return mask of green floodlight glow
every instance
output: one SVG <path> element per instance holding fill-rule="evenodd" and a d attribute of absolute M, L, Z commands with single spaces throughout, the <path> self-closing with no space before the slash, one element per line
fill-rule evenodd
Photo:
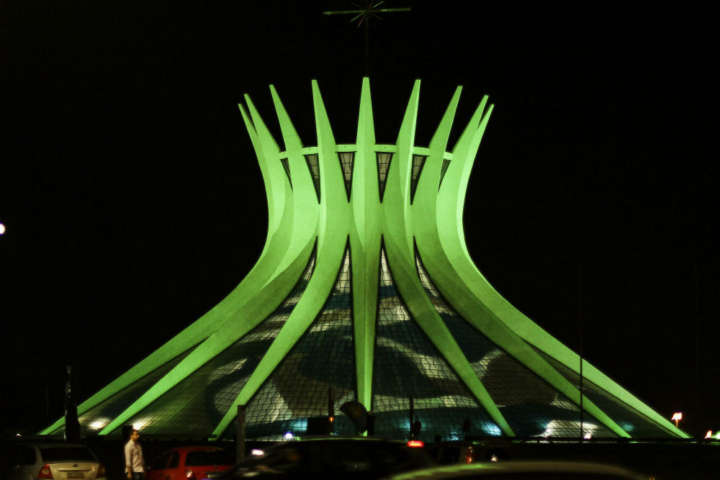
<path fill-rule="evenodd" d="M 582 407 L 586 433 L 627 438 L 641 424 L 659 435 L 687 438 L 686 434 L 583 359 L 583 394 L 578 390 L 578 356 L 506 301 L 475 267 L 466 247 L 462 222 L 464 200 L 471 169 L 493 108 L 484 97 L 452 149 L 447 146 L 461 92 L 458 86 L 427 148 L 414 145 L 421 81 L 414 83 L 395 144 L 376 144 L 369 78 L 363 78 L 356 139 L 354 144 L 337 144 L 317 81 L 311 82 L 317 145 L 304 146 L 273 85 L 270 90 L 281 131 L 283 148 L 275 141 L 249 96 L 239 108 L 262 171 L 268 208 L 268 232 L 265 246 L 254 268 L 226 298 L 164 345 L 77 407 L 82 426 L 108 436 L 131 422 L 158 433 L 199 432 L 212 438 L 226 435 L 240 405 L 257 408 L 258 424 L 279 438 L 286 431 L 303 434 L 290 425 L 318 406 L 301 406 L 309 393 L 332 389 L 372 410 L 391 435 L 399 435 L 392 425 L 409 424 L 402 401 L 415 395 L 417 413 L 436 430 L 446 423 L 461 420 L 448 431 L 456 432 L 465 415 L 481 435 L 561 436 L 584 429 L 576 415 Z M 395 390 L 377 379 L 395 371 L 398 386 L 406 374 L 431 386 L 421 394 Z M 338 381 L 317 372 L 347 360 L 347 369 Z M 542 402 L 520 388 L 531 389 L 527 382 L 535 382 L 551 394 Z M 56 434 L 64 428 L 62 418 L 39 433 Z M 342 342 L 350 346 L 343 357 L 326 353 Z M 294 392 L 283 383 L 299 377 L 304 378 Z M 502 386 L 505 378 L 517 387 L 510 393 Z M 535 416 L 524 424 L 519 415 Z M 541 425 L 530 434 L 527 424 Z M 318 343 L 334 335 L 331 345 Z M 442 416 L 456 411 L 452 421 Z M 260 397 L 272 400 L 259 405 Z"/>

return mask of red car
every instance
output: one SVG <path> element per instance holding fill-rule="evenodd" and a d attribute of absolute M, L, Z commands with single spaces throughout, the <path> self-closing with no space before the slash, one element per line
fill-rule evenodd
<path fill-rule="evenodd" d="M 227 470 L 234 465 L 234 460 L 231 455 L 221 448 L 209 446 L 185 446 L 171 449 L 158 456 L 151 464 L 147 476 L 147 480 L 201 480 L 207 477 L 209 473 Z"/>

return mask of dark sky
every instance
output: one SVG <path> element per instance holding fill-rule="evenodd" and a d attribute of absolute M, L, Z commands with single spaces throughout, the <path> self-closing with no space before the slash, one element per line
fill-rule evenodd
<path fill-rule="evenodd" d="M 63 365 L 73 363 L 81 399 L 91 395 L 213 306 L 243 278 L 259 255 L 266 235 L 267 215 L 260 173 L 236 103 L 248 92 L 276 132 L 267 84 L 275 83 L 305 143 L 315 144 L 310 79 L 318 78 L 338 142 L 353 142 L 363 63 L 362 33 L 343 18 L 321 16 L 322 9 L 352 7 L 351 1 L 287 2 L 117 2 L 25 0 L 9 7 L 2 31 L 6 151 L 0 159 L 0 219 L 8 228 L 0 243 L 0 317 L 5 371 L 0 398 L 0 427 L 39 428 L 62 413 Z M 463 125 L 485 93 L 496 106 L 469 184 L 464 224 L 471 253 L 482 272 L 507 299 L 569 346 L 578 348 L 581 315 L 586 358 L 664 415 L 683 409 L 692 433 L 720 427 L 718 375 L 715 316 L 720 267 L 715 248 L 718 235 L 716 205 L 717 155 L 710 156 L 709 144 L 717 134 L 717 95 L 710 74 L 713 58 L 709 12 L 657 9 L 634 12 L 597 4 L 586 9 L 478 4 L 479 10 L 468 10 L 465 2 L 394 1 L 389 6 L 413 5 L 412 13 L 390 15 L 371 28 L 371 75 L 378 141 L 393 143 L 414 78 L 423 78 L 417 145 L 426 145 L 456 85 L 465 85 L 457 125 Z"/>

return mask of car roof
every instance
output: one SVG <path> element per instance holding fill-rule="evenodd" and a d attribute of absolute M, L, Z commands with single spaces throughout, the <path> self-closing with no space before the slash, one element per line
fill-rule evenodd
<path fill-rule="evenodd" d="M 429 468 L 401 474 L 392 477 L 393 480 L 405 480 L 429 478 L 438 478 L 456 476 L 475 475 L 483 472 L 494 473 L 505 473 L 509 472 L 524 473 L 536 472 L 571 473 L 590 473 L 622 475 L 628 478 L 641 478 L 636 473 L 619 466 L 588 462 L 558 461 L 505 461 L 501 462 L 477 463 L 465 465 L 457 465 Z"/>

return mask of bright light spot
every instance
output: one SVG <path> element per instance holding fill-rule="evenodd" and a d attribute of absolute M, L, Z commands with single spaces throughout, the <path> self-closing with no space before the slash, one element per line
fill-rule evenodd
<path fill-rule="evenodd" d="M 712 430 L 708 430 L 706 433 L 704 438 L 707 439 L 708 439 L 712 438 L 713 434 Z"/>
<path fill-rule="evenodd" d="M 0 223 L 0 235 L 2 235 L 6 232 L 6 228 L 4 224 L 2 223 Z"/>
<path fill-rule="evenodd" d="M 294 436 L 292 432 L 286 432 L 283 437 L 285 441 L 286 440 L 290 440 L 294 438 Z"/>
<path fill-rule="evenodd" d="M 461 435 L 456 432 L 452 432 L 450 433 L 449 433 L 447 438 L 449 442 L 450 441 L 456 441 L 461 440 Z"/>
<path fill-rule="evenodd" d="M 140 419 L 142 420 L 135 421 L 132 425 L 133 429 L 140 431 L 141 430 L 149 423 L 150 423 L 150 419 Z"/>
<path fill-rule="evenodd" d="M 683 418 L 683 413 L 681 412 L 674 412 L 671 418 L 672 421 L 678 422 L 682 420 Z"/>
<path fill-rule="evenodd" d="M 92 422 L 88 425 L 90 429 L 95 430 L 99 430 L 106 426 L 108 424 L 109 420 L 104 418 L 100 419 L 99 419 Z"/>
<path fill-rule="evenodd" d="M 251 455 L 254 456 L 261 456 L 265 454 L 265 453 L 263 450 L 254 448 L 254 449 L 251 450 Z"/>
<path fill-rule="evenodd" d="M 582 429 L 584 439 L 590 439 L 595 431 L 598 429 L 597 425 L 585 422 L 582 423 L 577 421 L 563 420 L 552 420 L 546 424 L 544 432 L 540 436 L 546 438 L 556 436 L 567 436 L 566 432 L 576 430 L 578 431 Z"/>
<path fill-rule="evenodd" d="M 496 424 L 492 423 L 484 423 L 481 428 L 487 434 L 491 436 L 498 436 L 502 435 L 502 432 L 500 428 Z"/>
<path fill-rule="evenodd" d="M 291 433 L 295 431 L 300 432 L 306 432 L 307 430 L 307 418 L 301 418 L 303 419 L 298 419 L 294 421 L 290 422 L 289 427 L 291 429 Z"/>
<path fill-rule="evenodd" d="M 419 440 L 410 440 L 407 442 L 407 446 L 409 447 L 416 448 L 420 448 L 424 446 L 424 442 L 423 442 Z"/>
<path fill-rule="evenodd" d="M 15 436 L 19 438 L 22 437 L 22 434 L 18 432 Z"/>
<path fill-rule="evenodd" d="M 555 422 L 554 420 L 547 423 L 545 427 L 545 431 L 540 435 L 545 438 L 553 436 L 555 433 Z"/>
<path fill-rule="evenodd" d="M 635 427 L 633 424 L 629 423 L 626 422 L 626 423 L 621 424 L 621 426 L 626 432 L 631 433 L 633 430 L 634 432 Z"/>
<path fill-rule="evenodd" d="M 498 455 L 493 454 L 490 458 L 490 462 L 498 462 L 499 460 L 497 456 Z"/>

